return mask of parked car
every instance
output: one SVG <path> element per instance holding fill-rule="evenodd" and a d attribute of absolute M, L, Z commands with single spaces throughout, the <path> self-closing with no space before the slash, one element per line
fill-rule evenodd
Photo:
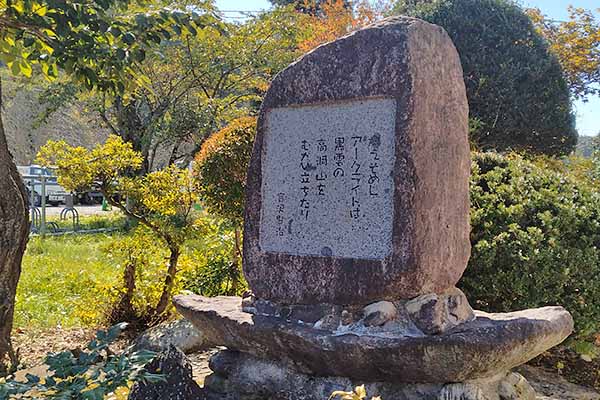
<path fill-rule="evenodd" d="M 100 191 L 99 187 L 94 184 L 90 190 L 86 192 L 80 192 L 76 193 L 75 198 L 76 203 L 84 205 L 95 205 L 102 204 L 103 199 L 103 195 Z"/>

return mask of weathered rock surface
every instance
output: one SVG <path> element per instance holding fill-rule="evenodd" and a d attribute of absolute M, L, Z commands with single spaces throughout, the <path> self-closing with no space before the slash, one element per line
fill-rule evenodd
<path fill-rule="evenodd" d="M 151 328 L 140 335 L 135 342 L 136 349 L 146 349 L 158 352 L 165 351 L 172 345 L 185 353 L 190 353 L 198 350 L 203 347 L 204 341 L 200 332 L 187 320 L 183 318 L 176 320 L 167 322 Z"/>
<path fill-rule="evenodd" d="M 517 373 L 504 373 L 493 377 L 456 384 L 406 384 L 358 381 L 341 377 L 316 377 L 303 374 L 276 362 L 260 360 L 243 353 L 232 351 L 221 351 L 211 358 L 210 363 L 213 374 L 206 377 L 204 388 L 208 399 L 263 400 L 323 400 L 328 398 L 333 391 L 339 390 L 350 391 L 356 386 L 364 384 L 369 396 L 380 396 L 385 400 L 535 400 L 535 394 L 524 378 Z"/>
<path fill-rule="evenodd" d="M 590 388 L 568 382 L 565 378 L 555 373 L 549 372 L 537 367 L 526 365 L 516 368 L 516 372 L 526 378 L 526 381 L 535 389 L 536 395 L 536 400 L 600 400 L 600 394 L 596 391 Z M 206 351 L 194 353 L 188 356 L 193 365 L 193 370 L 195 379 L 202 384 L 207 376 L 213 373 L 209 367 L 209 360 L 219 350 L 214 348 Z M 216 397 L 219 399 L 224 400 L 224 397 Z M 318 400 L 325 400 L 324 398 Z"/>
<path fill-rule="evenodd" d="M 545 371 L 544 369 L 526 365 L 517 368 L 517 372 L 525 377 L 531 384 L 537 394 L 537 400 L 600 400 L 600 393 L 591 388 L 579 385 L 569 382 L 563 377 L 554 372 Z"/>
<path fill-rule="evenodd" d="M 456 284 L 466 267 L 470 253 L 468 181 L 470 170 L 468 135 L 468 108 L 460 61 L 454 46 L 443 28 L 418 20 L 404 17 L 389 19 L 317 48 L 283 71 L 274 79 L 263 101 L 254 149 L 248 173 L 243 266 L 249 285 L 257 297 L 287 304 L 367 304 L 382 300 L 410 299 L 428 293 L 441 293 Z M 329 175 L 324 182 L 335 190 L 323 193 L 328 202 L 321 204 L 318 198 L 311 198 L 314 213 L 304 221 L 296 201 L 300 188 L 290 186 L 290 191 L 277 189 L 300 180 L 300 152 L 293 170 L 271 163 L 275 152 L 297 147 L 278 137 L 293 129 L 301 133 L 315 130 L 331 152 L 337 135 L 345 131 L 349 169 L 351 137 L 357 135 L 371 146 L 392 138 L 392 146 L 381 146 L 395 151 L 377 164 L 377 168 L 389 168 L 393 179 L 391 188 L 376 194 L 390 199 L 390 213 L 370 214 L 371 207 L 358 215 L 341 213 L 349 199 L 350 181 L 339 189 L 330 169 L 318 170 L 314 160 L 305 169 Z M 377 115 L 373 123 L 392 130 L 391 137 L 362 128 L 363 119 Z M 366 205 L 376 197 L 362 192 L 356 198 Z M 366 172 L 371 161 L 366 150 L 363 162 Z M 306 189 L 316 197 L 317 186 Z M 351 239 L 356 246 L 340 243 Z M 334 153 L 323 154 L 333 161 Z M 364 176 L 363 191 L 368 190 Z M 383 181 L 390 176 L 376 176 Z M 299 140 L 295 134 L 289 140 Z"/>
<path fill-rule="evenodd" d="M 236 297 L 205 298 L 200 296 L 175 296 L 174 303 L 178 311 L 204 332 L 207 342 L 248 353 L 261 358 L 281 361 L 304 373 L 322 376 L 341 376 L 368 381 L 409 382 L 460 382 L 489 377 L 522 364 L 561 342 L 573 331 L 573 319 L 562 307 L 548 307 L 505 314 L 490 314 L 476 311 L 476 319 L 442 334 L 433 336 L 426 335 L 411 337 L 405 336 L 371 335 L 365 330 L 359 335 L 348 332 L 339 334 L 317 329 L 305 324 L 293 323 L 277 318 L 250 314 L 242 311 L 241 299 Z"/>
<path fill-rule="evenodd" d="M 139 382 L 134 385 L 129 393 L 128 400 L 182 400 L 201 399 L 202 393 L 201 389 L 197 383 L 192 379 L 192 369 L 191 365 L 183 353 L 171 345 L 168 350 L 160 354 L 145 367 L 147 371 L 157 374 L 161 374 L 165 376 L 166 382 L 151 383 Z"/>
<path fill-rule="evenodd" d="M 474 313 L 464 293 L 456 288 L 451 288 L 440 294 L 431 294 L 423 295 L 411 300 L 383 301 L 372 303 L 363 307 L 359 305 L 335 305 L 331 304 L 301 305 L 283 305 L 270 301 L 256 298 L 249 293 L 242 300 L 242 310 L 255 315 L 276 317 L 291 322 L 302 324 L 309 324 L 318 329 L 341 333 L 349 330 L 355 333 L 367 329 L 371 334 L 402 333 L 407 336 L 421 336 L 425 334 L 439 334 L 449 330 L 474 319 Z"/>

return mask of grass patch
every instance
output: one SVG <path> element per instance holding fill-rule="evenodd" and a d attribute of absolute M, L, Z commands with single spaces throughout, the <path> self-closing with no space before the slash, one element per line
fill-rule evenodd
<path fill-rule="evenodd" d="M 119 230 L 111 233 L 95 234 L 34 237 L 30 239 L 23 261 L 22 272 L 17 291 L 15 315 L 15 327 L 30 332 L 58 328 L 95 328 L 104 325 L 122 289 L 122 277 L 125 264 L 134 261 L 138 264 L 136 274 L 136 288 L 133 300 L 136 309 L 142 310 L 150 304 L 156 304 L 160 295 L 166 271 L 167 255 L 163 244 L 151 234 L 146 237 L 134 235 L 134 231 Z M 189 238 L 183 249 L 173 295 L 183 288 L 206 295 L 215 295 L 227 293 L 231 283 L 229 261 L 233 252 L 233 234 L 228 224 L 219 219 L 202 214 L 197 221 L 197 232 Z M 118 213 L 110 217 L 85 217 L 88 226 L 103 224 L 115 227 L 126 222 Z M 124 245 L 128 240 L 142 247 L 142 252 L 132 260 L 133 254 Z"/>
<path fill-rule="evenodd" d="M 127 226 L 127 219 L 121 212 L 113 212 L 102 215 L 81 215 L 79 218 L 78 230 L 86 230 L 97 229 L 114 228 L 118 230 L 124 230 Z M 56 223 L 60 229 L 73 230 L 73 221 L 70 213 L 63 221 L 59 216 L 51 216 L 47 218 L 48 222 Z"/>
<path fill-rule="evenodd" d="M 15 327 L 26 327 L 30 329 L 45 329 L 59 326 L 63 328 L 89 326 L 100 320 L 104 304 L 99 304 L 96 297 L 96 288 L 113 286 L 118 282 L 122 269 L 108 258 L 102 248 L 122 234 L 116 234 L 75 235 L 63 237 L 48 237 L 44 239 L 37 237 L 31 239 L 24 257 L 21 277 L 17 292 L 15 315 Z"/>

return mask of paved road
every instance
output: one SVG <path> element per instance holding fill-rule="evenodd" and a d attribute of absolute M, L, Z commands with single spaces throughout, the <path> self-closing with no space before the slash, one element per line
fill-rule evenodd
<path fill-rule="evenodd" d="M 101 206 L 99 205 L 87 206 L 80 205 L 74 207 L 78 212 L 80 216 L 89 215 L 109 215 L 112 211 L 102 211 Z M 55 207 L 49 206 L 46 207 L 46 214 L 48 217 L 55 216 L 59 216 L 61 211 L 64 209 L 64 205 L 60 205 Z"/>

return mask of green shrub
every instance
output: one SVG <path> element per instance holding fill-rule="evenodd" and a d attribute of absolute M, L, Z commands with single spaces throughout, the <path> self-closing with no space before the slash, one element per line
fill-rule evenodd
<path fill-rule="evenodd" d="M 472 256 L 460 285 L 476 307 L 489 311 L 500 312 L 547 305 L 562 305 L 574 315 L 578 337 L 583 338 L 600 330 L 600 202 L 598 194 L 592 191 L 588 184 L 568 173 L 556 171 L 526 160 L 516 155 L 508 157 L 492 153 L 475 153 L 473 157 L 471 183 L 471 230 Z"/>
<path fill-rule="evenodd" d="M 188 246 L 193 263 L 193 267 L 183 274 L 183 288 L 203 296 L 232 295 L 241 295 L 246 290 L 247 285 L 238 266 L 232 263 L 232 255 L 235 251 L 235 230 L 227 220 L 207 216 L 199 220 L 202 235 L 189 242 Z"/>
<path fill-rule="evenodd" d="M 196 184 L 201 200 L 210 212 L 230 220 L 240 227 L 243 219 L 246 179 L 246 175 L 256 131 L 256 117 L 244 117 L 236 120 L 220 131 L 212 135 L 203 145 L 195 160 L 194 172 Z"/>
<path fill-rule="evenodd" d="M 10 377 L 5 381 L 0 383 L 0 400 L 17 399 L 36 399 L 45 398 L 83 400 L 102 399 L 122 388 L 139 381 L 152 382 L 164 382 L 164 376 L 144 371 L 144 367 L 156 354 L 147 350 L 135 351 L 131 347 L 118 354 L 113 353 L 109 347 L 117 338 L 127 324 L 118 324 L 105 331 L 98 331 L 95 338 L 83 349 L 48 354 L 44 361 L 49 373 L 43 378 L 29 373 L 25 375 L 25 381 L 16 380 L 14 376 Z"/>
<path fill-rule="evenodd" d="M 471 135 L 472 141 L 482 149 L 511 150 L 524 150 L 553 155 L 569 154 L 576 144 L 577 139 L 569 96 L 569 89 L 557 59 L 550 52 L 542 37 L 536 32 L 530 19 L 515 2 L 508 0 L 399 0 L 394 7 L 394 13 L 414 16 L 444 27 L 456 46 L 461 58 L 471 115 L 478 123 Z"/>
<path fill-rule="evenodd" d="M 130 234 L 122 236 L 108 243 L 103 249 L 107 257 L 121 273 L 121 283 L 115 286 L 95 287 L 97 299 L 103 299 L 105 318 L 105 323 L 114 324 L 120 322 L 128 322 L 142 326 L 159 322 L 161 318 L 157 318 L 154 314 L 153 305 L 157 304 L 162 294 L 162 285 L 167 275 L 164 266 L 169 257 L 168 251 L 165 247 L 148 228 L 138 225 Z M 173 279 L 172 293 L 178 293 L 182 287 L 182 275 L 192 268 L 192 260 L 183 250 L 178 261 L 178 270 Z M 162 318 L 168 317 L 173 308 L 170 303 Z"/>

